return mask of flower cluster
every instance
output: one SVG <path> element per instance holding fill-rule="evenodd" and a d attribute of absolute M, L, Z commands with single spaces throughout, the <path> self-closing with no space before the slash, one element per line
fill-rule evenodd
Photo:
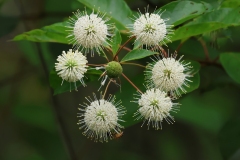
<path fill-rule="evenodd" d="M 76 82 L 79 81 L 85 87 L 84 78 L 89 66 L 96 67 L 97 70 L 104 69 L 101 75 L 102 79 L 100 89 L 104 86 L 107 79 L 110 79 L 105 88 L 104 94 L 100 94 L 100 98 L 93 94 L 94 98 L 88 97 L 85 99 L 89 102 L 80 106 L 78 116 L 79 120 L 77 124 L 80 126 L 79 129 L 83 129 L 83 134 L 94 141 L 106 142 L 110 139 L 121 136 L 123 127 L 119 122 L 125 122 L 121 118 L 126 112 L 120 101 L 116 102 L 115 97 L 110 95 L 107 99 L 105 96 L 110 85 L 110 83 L 114 83 L 120 86 L 120 76 L 126 79 L 139 92 L 133 102 L 137 103 L 139 107 L 134 115 L 137 120 L 143 119 L 143 124 L 147 123 L 148 129 L 150 125 L 157 130 L 162 128 L 162 123 L 164 120 L 168 123 L 174 123 L 174 118 L 169 114 L 178 110 L 179 104 L 171 102 L 181 96 L 181 94 L 186 92 L 185 88 L 189 86 L 188 82 L 192 81 L 188 78 L 192 76 L 190 64 L 183 61 L 175 57 L 164 54 L 162 46 L 170 41 L 169 37 L 172 33 L 171 26 L 166 24 L 167 19 L 162 19 L 160 13 L 151 13 L 139 14 L 139 18 L 135 17 L 134 23 L 130 25 L 131 27 L 129 38 L 119 49 L 116 53 L 112 52 L 111 46 L 113 25 L 108 23 L 109 19 L 102 14 L 93 12 L 89 14 L 86 11 L 82 12 L 77 11 L 74 18 L 70 18 L 70 26 L 68 26 L 70 32 L 68 37 L 73 46 L 74 50 L 70 49 L 67 53 L 63 51 L 62 55 L 59 55 L 55 67 L 57 73 L 62 79 L 62 81 L 74 82 L 76 91 L 77 89 Z M 142 92 L 138 88 L 123 72 L 122 65 L 127 64 L 120 62 L 118 55 L 122 49 L 132 51 L 124 46 L 135 37 L 135 43 L 139 42 L 141 48 L 162 52 L 162 57 L 156 55 L 152 62 L 145 67 L 146 83 L 146 91 Z M 88 64 L 86 55 L 90 52 L 93 57 L 94 52 L 101 53 L 103 52 L 109 63 L 103 64 Z M 105 50 L 111 54 L 111 60 L 105 55 Z M 139 64 L 137 66 L 143 66 Z"/>

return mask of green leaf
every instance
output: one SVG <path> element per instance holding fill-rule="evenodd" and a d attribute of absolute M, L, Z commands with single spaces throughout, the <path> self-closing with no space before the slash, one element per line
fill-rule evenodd
<path fill-rule="evenodd" d="M 74 83 L 70 83 L 66 81 L 65 80 L 62 85 L 62 79 L 63 78 L 60 78 L 55 70 L 52 70 L 50 73 L 49 79 L 50 85 L 53 89 L 54 91 L 54 95 L 55 95 L 69 91 L 74 90 L 75 86 L 74 87 Z M 84 79 L 84 81 L 85 83 L 96 80 L 99 78 L 102 73 L 102 71 L 93 69 L 94 68 L 88 68 L 88 70 L 85 74 L 86 79 Z M 78 80 L 76 83 L 77 87 L 81 86 L 82 85 Z"/>
<path fill-rule="evenodd" d="M 218 10 L 214 10 L 196 18 L 194 21 L 190 22 L 185 25 L 181 27 L 180 27 L 174 31 L 174 35 L 171 38 L 172 41 L 174 41 L 198 35 L 216 30 L 223 28 L 225 28 L 231 26 L 236 26 L 240 25 L 240 20 L 239 15 L 240 9 L 239 7 L 237 8 L 222 8 Z"/>
<path fill-rule="evenodd" d="M 114 35 L 111 42 L 112 50 L 113 54 L 115 54 L 118 50 L 121 44 L 122 39 L 119 31 L 116 27 L 115 30 Z"/>
<path fill-rule="evenodd" d="M 223 1 L 221 5 L 221 8 L 233 8 L 240 7 L 240 1 L 238 0 L 225 0 L 227 1 Z"/>
<path fill-rule="evenodd" d="M 125 30 L 127 29 L 126 26 L 132 23 L 130 17 L 132 14 L 132 12 L 126 3 L 122 0 L 100 0 L 102 1 L 96 0 L 77 0 L 81 3 L 85 5 L 91 9 L 94 9 L 95 11 L 99 11 L 103 14 L 105 14 L 112 19 L 115 23 L 119 30 Z"/>
<path fill-rule="evenodd" d="M 143 58 L 151 55 L 158 54 L 158 53 L 143 49 L 135 49 L 137 50 L 133 50 L 129 52 L 122 58 L 121 62 L 124 62 L 134 60 Z"/>
<path fill-rule="evenodd" d="M 37 42 L 53 42 L 60 43 L 69 44 L 69 42 L 67 38 L 66 37 L 68 36 L 68 32 L 65 30 L 69 29 L 65 26 L 69 26 L 67 22 L 62 22 L 60 23 L 56 23 L 52 25 L 46 26 L 41 29 L 37 29 L 26 32 L 16 36 L 13 40 L 15 41 L 24 40 L 32 41 Z"/>
<path fill-rule="evenodd" d="M 167 24 L 176 26 L 177 25 L 181 24 L 186 21 L 198 16 L 202 14 L 206 11 L 206 7 L 201 3 L 198 3 L 190 1 L 174 1 L 176 2 L 171 2 L 157 10 L 156 12 L 163 12 L 162 14 L 162 18 L 166 19 L 170 19 L 167 22 Z"/>
<path fill-rule="evenodd" d="M 224 68 L 228 74 L 232 79 L 238 83 L 240 83 L 240 71 L 239 67 L 240 63 L 240 53 L 225 53 L 220 55 L 220 61 L 222 64 Z"/>
<path fill-rule="evenodd" d="M 139 40 L 135 40 L 133 49 L 139 49 L 142 45 L 142 44 Z"/>
<path fill-rule="evenodd" d="M 219 139 L 221 152 L 223 155 L 225 159 L 229 159 L 235 157 L 234 154 L 235 153 L 239 152 L 240 148 L 240 117 L 234 117 L 224 125 L 219 134 Z M 237 159 L 239 159 L 240 157 L 238 154 L 238 158 L 234 158 Z"/>

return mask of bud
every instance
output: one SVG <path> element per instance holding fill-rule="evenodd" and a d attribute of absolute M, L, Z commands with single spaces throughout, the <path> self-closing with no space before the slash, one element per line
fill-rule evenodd
<path fill-rule="evenodd" d="M 106 69 L 106 73 L 108 76 L 108 77 L 112 78 L 116 78 L 120 76 L 122 74 L 123 70 L 123 69 L 120 63 L 115 61 L 112 61 L 108 63 L 105 68 Z"/>

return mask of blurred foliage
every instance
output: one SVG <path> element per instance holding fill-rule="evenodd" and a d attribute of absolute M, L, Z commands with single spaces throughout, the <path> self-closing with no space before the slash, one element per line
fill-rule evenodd
<path fill-rule="evenodd" d="M 0 19 L 4 22 L 1 24 L 0 39 L 1 66 L 0 73 L 0 138 L 0 159 L 7 160 L 42 160 L 55 159 L 64 160 L 72 158 L 89 160 L 94 159 L 139 160 L 152 159 L 189 160 L 195 159 L 218 160 L 223 159 L 240 160 L 240 125 L 239 114 L 240 53 L 238 44 L 240 32 L 240 5 L 239 0 L 187 1 L 153 0 L 90 0 L 71 0 L 67 1 L 47 0 L 43 1 L 39 0 L 34 1 L 28 0 L 6 0 L 0 2 Z M 77 121 L 78 104 L 85 102 L 85 96 L 90 95 L 100 86 L 100 81 L 97 81 L 102 72 L 98 70 L 90 70 L 87 75 L 88 81 L 88 87 L 78 87 L 79 92 L 68 92 L 71 85 L 65 81 L 61 87 L 62 80 L 52 71 L 57 56 L 61 54 L 63 50 L 68 50 L 72 45 L 68 44 L 66 28 L 68 17 L 78 9 L 84 10 L 85 5 L 90 12 L 94 8 L 112 19 L 110 23 L 114 22 L 117 26 L 116 33 L 118 33 L 113 42 L 113 51 L 117 52 L 119 44 L 128 38 L 128 24 L 132 23 L 132 14 L 137 12 L 137 7 L 142 11 L 149 4 L 149 11 L 154 11 L 157 5 L 161 8 L 154 12 L 162 12 L 162 17 L 170 19 L 166 22 L 174 27 L 174 34 L 171 38 L 172 42 L 167 44 L 170 53 L 178 50 L 178 55 L 184 55 L 185 61 L 191 61 L 196 72 L 188 94 L 184 95 L 179 99 L 181 106 L 179 112 L 173 114 L 176 121 L 172 126 L 163 121 L 163 131 L 150 130 L 133 120 L 132 115 L 137 109 L 137 105 L 131 102 L 135 90 L 125 79 L 121 78 L 122 92 L 128 94 L 121 94 L 118 87 L 112 84 L 109 93 L 116 93 L 117 98 L 121 99 L 128 110 L 127 114 L 122 118 L 128 121 L 122 124 L 126 127 L 123 137 L 105 144 L 95 143 L 83 136 L 76 125 Z M 142 69 L 135 66 L 123 65 L 124 73 L 138 86 L 144 90 L 143 82 L 144 78 Z M 122 61 L 132 60 L 145 65 L 150 62 L 150 58 L 134 50 L 130 55 L 122 55 Z M 96 55 L 89 63 L 106 63 L 102 57 Z M 69 154 L 64 136 L 66 134 L 74 151 Z M 62 132 L 57 119 L 60 115 L 66 133 Z M 49 75 L 44 74 L 43 65 L 48 70 Z M 38 52 L 43 53 L 44 65 Z M 155 53 L 148 51 L 147 56 Z M 49 86 L 55 90 L 50 92 Z M 57 114 L 54 108 L 58 109 Z M 138 47 L 136 42 L 134 47 Z"/>

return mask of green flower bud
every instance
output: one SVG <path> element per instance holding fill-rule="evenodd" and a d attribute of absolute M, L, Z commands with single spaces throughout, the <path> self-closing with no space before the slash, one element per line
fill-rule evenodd
<path fill-rule="evenodd" d="M 105 68 L 106 70 L 106 72 L 109 78 L 115 78 L 119 77 L 122 73 L 123 69 L 120 63 L 115 61 L 112 61 L 108 63 Z"/>

